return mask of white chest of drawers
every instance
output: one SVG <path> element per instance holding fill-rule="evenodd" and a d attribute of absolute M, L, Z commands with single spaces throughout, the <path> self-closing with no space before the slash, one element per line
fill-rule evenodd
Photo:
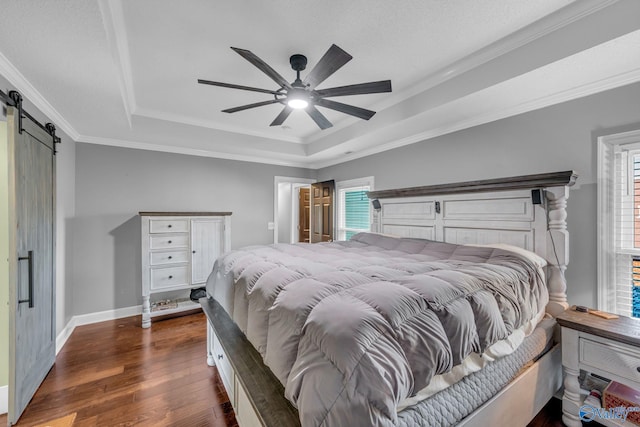
<path fill-rule="evenodd" d="M 146 328 L 151 325 L 151 318 L 155 316 L 166 315 L 196 308 L 197 304 L 184 303 L 175 308 L 158 311 L 151 311 L 152 295 L 156 293 L 191 289 L 204 286 L 210 272 L 216 259 L 230 248 L 230 212 L 140 212 L 141 220 L 142 275 L 142 294 L 143 302 L 142 327 Z"/>
<path fill-rule="evenodd" d="M 580 410 L 584 402 L 578 379 L 581 369 L 640 390 L 640 320 L 623 317 L 609 320 L 597 317 L 591 314 L 568 310 L 556 318 L 562 329 L 562 356 L 565 373 L 563 404 L 563 422 L 569 427 L 581 427 Z M 596 418 L 593 420 L 606 426 L 634 426 L 630 423 L 611 419 Z"/>

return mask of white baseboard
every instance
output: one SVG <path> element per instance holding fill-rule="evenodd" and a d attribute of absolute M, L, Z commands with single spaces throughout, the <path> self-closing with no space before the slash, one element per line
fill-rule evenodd
<path fill-rule="evenodd" d="M 56 355 L 58 354 L 75 328 L 76 326 L 75 317 L 72 317 L 62 330 L 56 337 Z"/>
<path fill-rule="evenodd" d="M 0 415 L 8 412 L 8 385 L 5 385 L 0 387 Z"/>
<path fill-rule="evenodd" d="M 56 354 L 58 354 L 75 328 L 79 326 L 90 324 L 132 316 L 139 315 L 142 313 L 142 305 L 128 307 L 117 309 L 104 311 L 73 316 L 57 337 L 56 342 Z"/>

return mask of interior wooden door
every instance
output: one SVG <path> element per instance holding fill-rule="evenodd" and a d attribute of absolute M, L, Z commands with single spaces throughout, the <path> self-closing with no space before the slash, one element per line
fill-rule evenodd
<path fill-rule="evenodd" d="M 8 107 L 8 123 L 9 195 L 10 199 L 9 220 L 10 228 L 9 237 L 10 253 L 9 272 L 10 324 L 9 424 L 15 424 L 55 361 L 55 288 L 54 259 L 55 236 L 54 226 L 55 192 L 55 160 L 52 137 L 28 119 L 23 119 L 21 133 L 17 109 Z"/>
<path fill-rule="evenodd" d="M 310 242 L 310 188 L 301 187 L 299 190 L 299 221 L 298 223 L 299 237 L 298 241 L 308 243 Z"/>
<path fill-rule="evenodd" d="M 333 180 L 311 184 L 311 208 L 310 239 L 311 243 L 324 242 L 328 242 L 333 240 L 333 224 L 334 220 L 333 207 L 334 192 L 335 184 Z"/>

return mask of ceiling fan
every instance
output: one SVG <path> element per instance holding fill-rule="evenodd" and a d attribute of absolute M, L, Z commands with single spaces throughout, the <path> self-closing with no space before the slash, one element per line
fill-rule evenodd
<path fill-rule="evenodd" d="M 306 69 L 307 58 L 300 54 L 295 54 L 290 57 L 291 68 L 296 71 L 296 78 L 294 82 L 290 83 L 266 63 L 250 51 L 238 48 L 231 48 L 263 72 L 281 87 L 276 90 L 272 90 L 199 79 L 197 83 L 271 94 L 274 99 L 222 110 L 227 113 L 233 113 L 257 107 L 278 103 L 285 104 L 284 108 L 269 126 L 279 126 L 285 121 L 294 109 L 304 109 L 322 130 L 332 126 L 331 122 L 315 107 L 318 106 L 334 110 L 363 119 L 368 120 L 374 115 L 374 111 L 326 99 L 331 97 L 391 92 L 391 80 L 386 80 L 322 89 L 315 88 L 349 61 L 353 57 L 334 44 L 327 51 L 312 70 L 308 74 L 304 80 L 300 80 L 300 72 Z"/>

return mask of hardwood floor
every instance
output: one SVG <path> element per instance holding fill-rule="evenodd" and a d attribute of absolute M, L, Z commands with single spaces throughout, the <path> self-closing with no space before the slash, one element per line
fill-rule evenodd
<path fill-rule="evenodd" d="M 206 317 L 202 313 L 154 323 L 150 329 L 141 329 L 139 316 L 77 327 L 58 355 L 54 366 L 28 406 L 17 426 L 32 426 L 76 412 L 74 426 L 161 426 L 237 426 L 233 411 L 216 369 L 206 365 Z M 6 425 L 6 415 L 0 418 L 0 425 Z"/>
<path fill-rule="evenodd" d="M 76 413 L 74 427 L 91 426 L 214 426 L 237 427 L 235 416 L 216 369 L 206 365 L 206 319 L 203 313 L 153 323 L 151 329 L 141 329 L 139 316 L 77 327 L 57 357 L 55 365 L 34 397 L 17 425 L 32 426 Z M 561 420 L 561 403 L 554 399 L 540 412 L 528 427 L 563 427 Z M 1 415 L 0 425 L 6 425 L 6 415 Z"/>

